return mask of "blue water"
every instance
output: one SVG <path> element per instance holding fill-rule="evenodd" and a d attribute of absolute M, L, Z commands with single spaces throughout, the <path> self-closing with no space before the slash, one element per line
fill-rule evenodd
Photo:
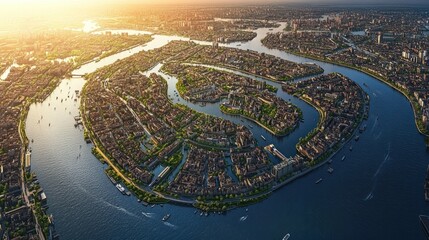
<path fill-rule="evenodd" d="M 91 145 L 84 144 L 82 131 L 74 126 L 73 116 L 78 115 L 78 103 L 70 99 L 61 103 L 61 98 L 68 97 L 66 93 L 82 87 L 84 79 L 64 80 L 45 102 L 32 105 L 29 112 L 26 129 L 29 139 L 33 139 L 32 171 L 36 172 L 48 198 L 49 210 L 54 216 L 57 230 L 62 239 L 282 239 L 286 233 L 291 233 L 291 239 L 426 239 L 418 219 L 418 214 L 429 214 L 429 205 L 424 201 L 423 186 L 429 155 L 424 145 L 424 138 L 417 132 L 411 107 L 405 97 L 373 78 L 357 71 L 298 57 L 275 50 L 268 50 L 259 43 L 269 29 L 259 29 L 257 38 L 240 46 L 234 44 L 228 45 L 261 51 L 298 62 L 315 62 L 324 68 L 326 73 L 337 71 L 349 77 L 371 95 L 370 116 L 367 122 L 367 130 L 361 134 L 359 142 L 351 141 L 354 150 L 349 152 L 348 145 L 333 158 L 333 174 L 328 174 L 326 165 L 276 191 L 265 201 L 248 207 L 248 212 L 241 208 L 230 211 L 225 215 L 211 215 L 202 218 L 191 208 L 166 204 L 152 208 L 141 205 L 136 198 L 122 195 L 110 182 L 102 170 L 106 167 L 91 154 Z M 290 99 L 303 110 L 305 120 L 295 132 L 284 138 L 277 139 L 254 124 L 253 132 L 256 137 L 262 134 L 267 138 L 267 143 L 273 142 L 287 157 L 296 153 L 295 146 L 298 139 L 317 125 L 318 112 L 298 99 Z M 218 111 L 216 105 L 207 105 L 204 111 L 214 114 Z M 166 224 L 160 220 L 167 213 L 171 213 L 171 217 Z M 241 118 L 219 115 L 239 123 Z M 322 177 L 324 181 L 316 185 L 315 181 Z M 343 155 L 347 156 L 344 161 L 339 161 Z"/>

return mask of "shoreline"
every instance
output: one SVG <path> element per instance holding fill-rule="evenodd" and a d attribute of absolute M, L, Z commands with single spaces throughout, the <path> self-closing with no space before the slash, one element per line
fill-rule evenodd
<path fill-rule="evenodd" d="M 230 71 L 236 71 L 243 74 L 249 75 L 253 77 L 264 79 L 264 80 L 280 84 L 284 84 L 289 82 L 293 82 L 300 79 L 313 77 L 324 73 L 324 69 L 319 66 L 319 67 L 322 71 L 319 72 L 314 74 L 309 74 L 301 76 L 299 76 L 286 80 L 282 81 L 277 79 L 270 78 L 265 76 L 257 75 L 253 73 L 243 70 L 231 65 L 220 64 L 216 66 L 210 64 L 198 62 L 186 62 L 181 64 L 200 65 L 202 65 L 206 67 L 211 68 L 209 67 L 217 68 L 221 71 L 223 70 L 219 69 L 219 68 L 223 68 Z"/>
<path fill-rule="evenodd" d="M 331 159 L 340 151 L 343 149 L 346 144 L 350 142 L 358 129 L 358 127 L 362 124 L 365 119 L 363 115 L 359 122 L 356 126 L 349 138 L 342 143 L 339 147 L 324 160 L 321 162 L 301 172 L 286 179 L 282 182 L 277 185 L 273 186 L 273 191 L 275 191 L 281 188 L 291 182 L 310 173 L 311 172 L 321 167 L 326 164 Z M 319 130 L 320 124 L 322 124 L 326 119 L 326 114 L 322 109 L 317 106 L 316 106 L 307 99 L 303 97 L 298 97 L 309 104 L 315 108 L 319 111 L 319 115 L 321 113 L 325 114 L 320 118 L 324 120 L 319 121 L 318 126 L 316 129 Z M 369 95 L 357 84 L 353 81 L 362 92 L 364 94 L 363 98 Z"/>
<path fill-rule="evenodd" d="M 264 44 L 263 45 L 270 49 L 282 51 L 292 55 L 295 55 L 300 57 L 312 59 L 313 60 L 322 62 L 347 68 L 358 71 L 367 75 L 374 78 L 380 82 L 385 84 L 402 94 L 402 95 L 406 97 L 412 108 L 413 112 L 415 125 L 417 129 L 420 134 L 426 137 L 429 137 L 429 133 L 426 133 L 418 126 L 417 121 L 418 117 L 413 102 L 408 94 L 406 94 L 403 90 L 391 83 L 383 77 L 377 75 L 362 68 L 350 65 L 345 63 L 339 62 L 334 61 L 319 57 L 295 52 L 282 49 L 278 49 L 269 47 Z"/>
<path fill-rule="evenodd" d="M 255 123 L 269 132 L 273 135 L 277 137 L 283 137 L 288 135 L 294 130 L 298 127 L 299 123 L 299 122 L 297 123 L 295 127 L 286 133 L 280 134 L 275 133 L 273 130 L 269 129 L 269 128 L 258 121 L 256 120 L 241 114 L 237 114 L 229 113 L 225 111 L 220 108 L 220 111 L 228 115 L 235 116 L 239 116 L 244 118 Z"/>

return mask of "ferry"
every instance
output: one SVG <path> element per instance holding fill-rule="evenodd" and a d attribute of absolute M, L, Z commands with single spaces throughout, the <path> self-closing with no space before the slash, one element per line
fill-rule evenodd
<path fill-rule="evenodd" d="M 266 140 L 266 139 L 262 134 L 261 137 L 265 142 Z"/>
<path fill-rule="evenodd" d="M 342 161 L 344 161 L 346 157 L 345 155 L 344 155 L 341 160 Z"/>
<path fill-rule="evenodd" d="M 319 179 L 314 183 L 317 184 L 319 183 L 324 180 L 321 178 Z"/>
<path fill-rule="evenodd" d="M 329 167 L 327 171 L 329 172 L 327 173 L 333 174 L 331 173 L 335 170 L 331 167 L 330 168 Z"/>
<path fill-rule="evenodd" d="M 170 214 L 166 214 L 162 219 L 162 221 L 167 221 L 170 217 L 171 215 Z"/>
<path fill-rule="evenodd" d="M 120 184 L 116 184 L 116 188 L 123 194 L 125 194 L 125 188 Z"/>
<path fill-rule="evenodd" d="M 288 232 L 283 238 L 282 240 L 288 240 L 290 236 L 290 235 Z"/>

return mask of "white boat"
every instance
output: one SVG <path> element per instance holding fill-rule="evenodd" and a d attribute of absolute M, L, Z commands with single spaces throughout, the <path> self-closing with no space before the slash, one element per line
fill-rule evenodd
<path fill-rule="evenodd" d="M 120 184 L 116 184 L 116 188 L 123 194 L 125 194 L 125 188 Z"/>
<path fill-rule="evenodd" d="M 266 138 L 262 135 L 261 134 L 261 138 L 266 141 Z"/>
<path fill-rule="evenodd" d="M 282 240 L 288 240 L 290 236 L 290 235 L 288 232 L 283 238 Z"/>
<path fill-rule="evenodd" d="M 171 215 L 170 214 L 166 214 L 162 219 L 162 221 L 167 221 L 168 219 L 168 217 L 169 219 Z"/>
<path fill-rule="evenodd" d="M 346 157 L 345 155 L 344 155 L 341 160 L 342 161 L 344 161 Z"/>

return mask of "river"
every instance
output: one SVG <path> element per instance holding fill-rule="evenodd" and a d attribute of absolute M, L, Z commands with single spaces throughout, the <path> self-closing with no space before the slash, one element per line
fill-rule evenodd
<path fill-rule="evenodd" d="M 49 213 L 54 214 L 56 229 L 63 239 L 282 239 L 287 232 L 295 239 L 425 239 L 417 215 L 428 213 L 429 207 L 424 201 L 423 186 L 429 155 L 424 145 L 424 138 L 417 131 L 411 106 L 404 96 L 370 76 L 351 69 L 307 59 L 264 47 L 259 41 L 271 30 L 258 28 L 256 38 L 249 42 L 228 44 L 223 46 L 256 50 L 297 62 L 314 62 L 324 68 L 325 73 L 340 72 L 359 84 L 371 97 L 370 116 L 366 122 L 367 130 L 361 134 L 358 142 L 352 141 L 353 151 L 348 150 L 348 145 L 333 157 L 334 174 L 328 174 L 326 165 L 274 192 L 267 200 L 251 206 L 230 211 L 225 215 L 212 214 L 207 217 L 200 217 L 192 208 L 166 204 L 162 206 L 146 207 L 137 202 L 136 198 L 121 195 L 102 171 L 107 166 L 100 163 L 91 153 L 91 146 L 84 143 L 82 130 L 74 127 L 74 116 L 78 114 L 79 101 L 74 101 L 74 91 L 81 89 L 85 81 L 81 78 L 65 79 L 43 103 L 35 103 L 30 108 L 26 125 L 27 137 L 35 141 L 29 145 L 32 149 L 32 167 L 48 197 Z M 295 155 L 295 143 L 317 125 L 318 112 L 305 103 L 279 90 L 278 95 L 292 102 L 302 109 L 305 121 L 291 134 L 283 138 L 276 138 L 252 122 L 245 120 L 245 124 L 252 124 L 254 136 L 261 142 L 260 135 L 264 135 L 269 143 L 273 143 L 287 156 Z M 73 73 L 80 74 L 87 73 L 143 50 L 153 49 L 166 44 L 169 40 L 186 38 L 155 35 L 151 42 L 84 66 Z M 208 104 L 204 107 L 187 103 L 192 108 L 240 123 L 240 118 L 221 114 L 217 104 Z M 176 79 L 165 75 L 169 85 L 169 95 L 173 94 Z M 160 220 L 168 212 L 171 216 L 167 223 Z M 315 181 L 322 177 L 324 182 L 316 185 Z M 160 64 L 150 71 L 159 72 Z M 285 25 L 271 31 L 280 31 Z M 344 154 L 347 159 L 339 161 Z"/>

